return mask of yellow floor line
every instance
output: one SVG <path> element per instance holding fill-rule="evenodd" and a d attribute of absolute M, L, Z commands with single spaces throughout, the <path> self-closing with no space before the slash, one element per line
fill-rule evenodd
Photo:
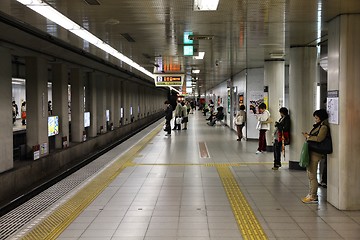
<path fill-rule="evenodd" d="M 132 161 L 151 139 L 157 135 L 162 128 L 162 125 L 160 125 L 123 155 L 101 173 L 65 203 L 61 206 L 25 235 L 22 239 L 28 240 L 49 239 L 56 239 L 66 228 L 109 184 L 128 166 L 133 166 Z"/>
<path fill-rule="evenodd" d="M 244 240 L 254 239 L 259 240 L 264 240 L 268 239 L 256 217 L 244 196 L 241 191 L 231 171 L 228 167 L 224 166 L 218 166 L 216 167 L 220 177 L 229 200 L 235 217 L 240 230 Z"/>
<path fill-rule="evenodd" d="M 132 161 L 138 157 L 140 152 L 162 129 L 162 123 L 160 125 L 107 168 L 80 190 L 64 204 L 59 207 L 51 214 L 22 237 L 22 239 L 28 240 L 41 239 L 56 239 L 81 213 L 92 201 L 96 199 L 105 188 L 126 168 L 132 166 L 152 165 L 153 166 L 159 165 L 170 166 L 195 166 L 216 167 L 221 178 L 238 224 L 244 239 L 257 239 L 262 240 L 267 238 L 255 216 L 241 192 L 234 177 L 229 169 L 231 167 L 250 165 L 257 165 L 272 164 L 272 162 L 253 162 L 231 163 L 214 163 L 192 164 L 170 164 L 164 163 L 156 164 L 150 164 L 143 163 L 137 164 Z"/>

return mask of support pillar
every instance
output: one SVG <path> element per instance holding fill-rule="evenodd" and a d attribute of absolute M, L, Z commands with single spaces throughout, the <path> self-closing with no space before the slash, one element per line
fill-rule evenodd
<path fill-rule="evenodd" d="M 108 130 L 111 130 L 111 126 L 113 126 L 114 122 L 114 81 L 113 77 L 109 76 L 108 78 L 107 76 L 106 85 L 107 89 L 106 90 L 106 109 L 109 110 L 110 114 L 110 118 L 108 124 Z"/>
<path fill-rule="evenodd" d="M 113 117 L 114 123 L 114 127 L 119 128 L 121 124 L 120 123 L 120 118 L 121 100 L 121 83 L 120 79 L 114 79 L 114 112 Z"/>
<path fill-rule="evenodd" d="M 2 69 L 0 72 L 0 116 L 1 114 L 0 123 L 1 128 L 0 135 L 0 139 L 2 139 L 2 143 L 0 145 L 0 173 L 13 168 L 13 135 L 12 112 L 12 74 L 11 57 L 10 50 L 0 47 L 0 62 Z"/>
<path fill-rule="evenodd" d="M 71 91 L 71 130 L 72 142 L 83 142 L 84 120 L 84 81 L 82 72 L 80 68 L 71 69 L 70 75 Z"/>
<path fill-rule="evenodd" d="M 360 193 L 359 189 L 360 181 L 360 169 L 359 154 L 358 150 L 360 146 L 360 129 L 358 124 L 360 121 L 359 104 L 360 100 L 360 83 L 359 79 L 360 73 L 360 47 L 359 49 L 360 33 L 359 29 L 360 21 L 360 14 L 344 14 L 335 18 L 329 23 L 328 52 L 328 91 L 338 91 L 338 111 L 334 110 L 337 107 L 332 107 L 330 113 L 330 126 L 333 144 L 333 153 L 328 155 L 327 170 L 328 181 L 327 200 L 338 209 L 343 210 L 360 210 Z M 334 121 L 335 115 L 339 122 Z"/>
<path fill-rule="evenodd" d="M 317 51 L 316 46 L 305 46 L 303 47 L 291 47 L 290 52 L 289 83 L 289 110 L 291 121 L 291 130 L 290 134 L 291 140 L 289 156 L 289 169 L 299 169 L 299 159 L 301 150 L 305 139 L 301 133 L 305 131 L 308 132 L 312 129 L 313 121 L 314 123 L 313 113 L 315 109 L 316 82 L 317 70 Z"/>
<path fill-rule="evenodd" d="M 88 130 L 89 137 L 96 137 L 97 135 L 98 124 L 97 119 L 97 90 L 96 79 L 96 75 L 94 72 L 90 72 L 92 73 L 89 73 L 89 105 L 90 117 L 90 121 L 89 132 Z"/>
<path fill-rule="evenodd" d="M 100 135 L 101 134 L 106 132 L 106 111 L 105 113 L 106 107 L 106 87 L 104 83 L 105 78 L 106 77 L 101 74 L 96 74 L 97 97 L 97 131 Z"/>
<path fill-rule="evenodd" d="M 266 88 L 265 97 L 267 94 L 267 108 L 271 114 L 271 118 L 275 121 L 279 121 L 280 117 L 279 109 L 284 106 L 285 86 L 285 63 L 282 59 L 280 60 L 269 60 L 265 61 L 264 70 L 264 85 L 267 89 Z M 274 124 L 270 124 L 271 127 L 269 132 L 268 130 L 266 134 L 267 149 L 272 151 L 274 139 L 273 135 L 274 131 Z"/>
<path fill-rule="evenodd" d="M 40 145 L 40 153 L 39 157 L 47 155 L 49 151 L 48 140 L 48 70 L 47 60 L 35 57 L 27 57 L 26 60 L 26 129 L 27 149 L 27 153 L 30 153 L 31 157 L 33 157 L 32 154 L 33 146 L 37 146 Z"/>
<path fill-rule="evenodd" d="M 58 149 L 63 148 L 63 138 L 67 140 L 67 144 L 69 141 L 69 124 L 68 101 L 68 74 L 66 65 L 62 63 L 53 63 L 52 66 L 53 79 L 52 84 L 52 88 L 53 102 L 52 100 L 53 108 L 53 115 L 59 116 L 59 134 L 55 136 L 55 147 Z"/>

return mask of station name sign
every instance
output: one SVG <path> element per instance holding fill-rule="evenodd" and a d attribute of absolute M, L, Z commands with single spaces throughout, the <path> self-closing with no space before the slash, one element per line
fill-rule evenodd
<path fill-rule="evenodd" d="M 155 85 L 160 87 L 169 86 L 182 86 L 184 78 L 184 75 L 182 74 L 155 74 Z"/>

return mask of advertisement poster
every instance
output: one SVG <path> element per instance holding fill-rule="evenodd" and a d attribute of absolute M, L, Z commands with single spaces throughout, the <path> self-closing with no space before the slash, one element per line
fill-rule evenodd
<path fill-rule="evenodd" d="M 333 90 L 335 91 L 328 91 L 327 104 L 327 111 L 329 115 L 329 123 L 334 124 L 339 124 L 339 117 L 338 102 L 338 98 L 339 94 L 338 90 Z"/>
<path fill-rule="evenodd" d="M 258 106 L 262 103 L 264 102 L 264 92 L 262 91 L 250 91 L 249 96 L 249 111 L 250 111 L 255 114 L 258 112 Z"/>

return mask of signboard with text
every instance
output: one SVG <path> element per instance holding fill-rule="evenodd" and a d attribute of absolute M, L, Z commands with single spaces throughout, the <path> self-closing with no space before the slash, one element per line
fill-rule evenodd
<path fill-rule="evenodd" d="M 160 87 L 169 86 L 182 86 L 184 77 L 184 75 L 180 74 L 154 74 L 156 75 L 155 80 L 155 85 Z"/>

